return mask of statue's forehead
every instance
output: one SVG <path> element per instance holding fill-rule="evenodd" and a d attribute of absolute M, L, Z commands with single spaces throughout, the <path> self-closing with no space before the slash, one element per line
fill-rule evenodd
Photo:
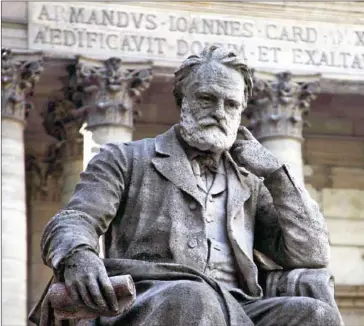
<path fill-rule="evenodd" d="M 190 89 L 194 90 L 201 89 L 212 91 L 221 92 L 236 93 L 240 97 L 240 93 L 244 91 L 244 81 L 243 77 L 239 72 L 232 68 L 223 65 L 218 63 L 207 63 L 202 65 L 192 74 L 189 85 Z"/>
<path fill-rule="evenodd" d="M 197 67 L 197 68 L 191 75 L 191 82 L 195 83 L 204 84 L 216 83 L 220 84 L 231 83 L 237 84 L 235 83 L 243 84 L 244 82 L 243 76 L 237 71 L 234 68 L 226 66 L 217 62 L 212 61 L 212 62 L 205 63 Z"/>

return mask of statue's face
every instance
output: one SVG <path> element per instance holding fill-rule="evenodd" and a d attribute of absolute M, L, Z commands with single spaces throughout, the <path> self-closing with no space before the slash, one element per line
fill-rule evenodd
<path fill-rule="evenodd" d="M 244 100 L 244 89 L 245 85 L 244 80 L 240 73 L 231 68 L 222 65 L 218 63 L 212 62 L 200 66 L 197 71 L 188 77 L 189 81 L 187 85 L 181 107 L 181 135 L 188 144 L 203 151 L 221 152 L 230 148 L 236 139 L 238 128 L 240 124 Z"/>

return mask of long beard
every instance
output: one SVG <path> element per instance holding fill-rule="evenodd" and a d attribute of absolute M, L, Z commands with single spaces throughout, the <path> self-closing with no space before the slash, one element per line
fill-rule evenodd
<path fill-rule="evenodd" d="M 203 121 L 199 123 L 194 118 L 189 112 L 185 112 L 185 110 L 182 110 L 181 115 L 180 125 L 180 129 L 181 135 L 186 142 L 192 147 L 196 148 L 202 151 L 210 151 L 216 153 L 220 153 L 230 149 L 236 139 L 239 122 L 232 124 L 234 123 L 227 124 L 223 127 L 224 131 L 217 126 L 213 126 L 207 127 L 203 125 Z"/>

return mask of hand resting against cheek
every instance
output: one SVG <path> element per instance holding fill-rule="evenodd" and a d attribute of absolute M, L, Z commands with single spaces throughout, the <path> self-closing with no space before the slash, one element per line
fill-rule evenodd
<path fill-rule="evenodd" d="M 239 130 L 239 134 L 244 139 L 238 139 L 233 145 L 231 149 L 232 157 L 236 160 L 239 165 L 244 166 L 248 170 L 259 177 L 264 177 L 265 179 L 268 175 L 281 167 L 281 165 L 276 157 L 259 142 L 249 131 L 246 127 L 240 127 Z"/>

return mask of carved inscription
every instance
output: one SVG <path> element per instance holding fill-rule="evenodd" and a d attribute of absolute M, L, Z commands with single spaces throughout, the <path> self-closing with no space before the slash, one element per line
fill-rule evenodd
<path fill-rule="evenodd" d="M 113 56 L 132 57 L 172 63 L 180 60 L 188 55 L 198 53 L 208 44 L 217 44 L 233 49 L 245 58 L 250 66 L 259 68 L 270 67 L 281 69 L 296 69 L 306 71 L 362 74 L 364 70 L 364 31 L 362 27 L 325 23 L 299 22 L 284 20 L 275 21 L 250 17 L 215 15 L 206 13 L 176 12 L 168 12 L 162 9 L 150 10 L 127 5 L 105 4 L 59 3 L 34 2 L 30 7 L 29 34 L 29 47 L 35 49 L 92 54 L 103 58 Z"/>

